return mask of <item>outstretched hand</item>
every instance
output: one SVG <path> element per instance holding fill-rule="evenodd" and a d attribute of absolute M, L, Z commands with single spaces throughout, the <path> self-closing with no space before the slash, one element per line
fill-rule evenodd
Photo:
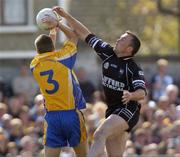
<path fill-rule="evenodd" d="M 54 11 L 59 15 L 62 17 L 66 17 L 68 14 L 64 9 L 58 6 L 56 6 L 52 8 L 53 10 Z"/>
<path fill-rule="evenodd" d="M 85 41 L 86 37 L 90 34 L 91 34 L 91 33 L 85 25 L 84 25 L 70 14 L 67 12 L 62 8 L 58 6 L 56 6 L 51 9 L 58 14 L 60 16 L 66 19 L 66 20 L 68 24 L 75 32 L 81 40 Z M 74 32 L 73 33 L 74 35 Z"/>

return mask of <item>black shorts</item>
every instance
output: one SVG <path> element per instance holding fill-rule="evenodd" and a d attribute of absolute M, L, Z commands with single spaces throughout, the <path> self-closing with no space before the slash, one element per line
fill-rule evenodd
<path fill-rule="evenodd" d="M 140 114 L 140 107 L 141 109 L 140 105 L 134 104 L 130 104 L 126 107 L 125 105 L 121 106 L 123 105 L 114 106 L 116 105 L 108 107 L 108 109 L 106 111 L 106 118 L 110 116 L 111 114 L 115 114 L 120 116 L 121 117 L 128 123 L 129 127 L 129 128 L 125 131 L 130 132 L 132 129 L 138 122 Z"/>

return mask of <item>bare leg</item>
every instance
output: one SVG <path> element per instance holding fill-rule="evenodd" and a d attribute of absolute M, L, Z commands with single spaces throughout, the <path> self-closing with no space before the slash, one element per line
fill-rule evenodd
<path fill-rule="evenodd" d="M 45 146 L 45 157 L 59 157 L 61 149 L 59 148 L 52 148 Z"/>
<path fill-rule="evenodd" d="M 61 153 L 60 152 L 61 155 L 59 156 L 64 156 L 61 154 L 66 153 L 65 154 L 67 153 L 69 156 L 74 157 L 76 157 L 76 155 L 73 148 L 69 147 L 64 147 L 61 149 Z"/>
<path fill-rule="evenodd" d="M 113 115 L 109 116 L 106 120 L 105 119 L 102 123 L 97 129 L 95 132 L 94 137 L 94 142 L 91 147 L 87 157 L 100 157 L 104 154 L 104 150 L 106 142 L 106 139 L 111 136 L 114 135 L 124 132 L 127 128 L 128 130 L 128 125 L 125 120 L 120 117 L 117 115 L 111 114 Z"/>
<path fill-rule="evenodd" d="M 128 138 L 128 133 L 126 132 L 124 132 L 120 134 L 115 136 L 109 137 L 106 142 L 106 148 L 108 156 L 109 157 L 122 157 L 123 155 L 124 149 L 125 151 L 126 142 Z"/>
<path fill-rule="evenodd" d="M 88 148 L 87 141 L 83 141 L 85 142 L 80 143 L 78 146 L 74 147 L 74 150 L 76 154 L 76 157 L 86 157 L 87 155 Z"/>

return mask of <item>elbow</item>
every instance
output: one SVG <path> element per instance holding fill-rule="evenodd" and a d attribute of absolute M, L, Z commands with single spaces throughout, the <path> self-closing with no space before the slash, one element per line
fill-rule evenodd
<path fill-rule="evenodd" d="M 142 90 L 141 98 L 139 99 L 144 99 L 146 96 L 146 91 Z"/>
<path fill-rule="evenodd" d="M 146 95 L 146 91 L 142 89 L 140 89 L 139 88 L 138 93 L 137 99 L 140 100 L 144 99 Z"/>
<path fill-rule="evenodd" d="M 78 37 L 83 41 L 85 41 L 86 38 L 91 32 L 87 30 L 76 30 L 75 32 Z"/>

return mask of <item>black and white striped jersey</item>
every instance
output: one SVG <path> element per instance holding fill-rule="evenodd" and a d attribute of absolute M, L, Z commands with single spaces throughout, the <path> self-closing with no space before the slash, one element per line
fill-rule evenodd
<path fill-rule="evenodd" d="M 132 58 L 132 56 L 124 57 L 117 57 L 115 53 L 114 52 L 113 47 L 109 44 L 103 41 L 93 34 L 89 34 L 85 39 L 89 46 L 91 46 L 95 51 L 99 57 L 103 60 L 102 65 L 102 82 L 108 106 L 115 105 L 123 105 L 122 100 L 123 90 L 127 90 L 131 92 L 132 92 L 138 89 L 142 89 L 146 91 L 144 76 L 142 69 L 138 66 Z M 137 102 L 133 101 L 128 102 L 137 104 Z"/>

